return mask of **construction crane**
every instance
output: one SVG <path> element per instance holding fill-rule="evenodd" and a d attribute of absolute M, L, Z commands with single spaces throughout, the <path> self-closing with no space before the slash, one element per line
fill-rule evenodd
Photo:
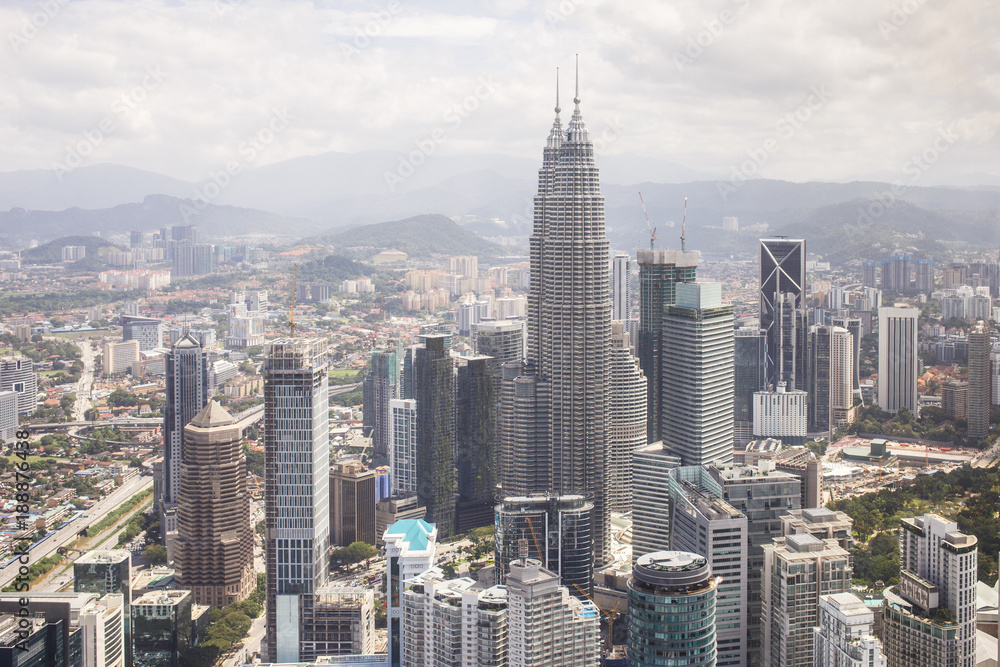
<path fill-rule="evenodd" d="M 681 251 L 684 252 L 685 250 L 686 219 L 686 214 L 687 202 L 688 200 L 685 196 L 684 203 L 684 209 L 682 223 L 682 230 L 680 238 L 681 244 Z"/>
<path fill-rule="evenodd" d="M 293 265 L 293 277 L 291 291 L 291 298 L 289 310 L 290 335 L 293 339 L 295 335 L 294 314 L 296 291 L 297 263 Z"/>
<path fill-rule="evenodd" d="M 573 586 L 585 597 L 594 604 L 596 608 L 604 614 L 608 620 L 608 631 L 607 648 L 608 652 L 613 646 L 613 640 L 612 636 L 613 630 L 614 616 L 617 612 L 619 601 L 616 601 L 615 605 L 610 613 L 598 605 L 595 600 L 578 585 L 574 583 Z"/>
<path fill-rule="evenodd" d="M 654 243 L 657 239 L 655 232 L 655 228 L 651 225 L 641 192 L 638 193 L 638 194 L 645 218 L 649 232 L 650 236 L 650 249 L 654 249 Z"/>

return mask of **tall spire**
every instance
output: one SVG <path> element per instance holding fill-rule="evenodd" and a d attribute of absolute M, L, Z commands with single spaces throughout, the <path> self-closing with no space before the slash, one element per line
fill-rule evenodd
<path fill-rule="evenodd" d="M 559 69 L 557 66 L 556 71 L 556 104 L 554 109 L 555 113 L 555 119 L 546 144 L 546 148 L 553 149 L 558 149 L 562 143 L 564 137 L 561 124 L 560 116 L 561 108 L 559 102 Z"/>
<path fill-rule="evenodd" d="M 579 111 L 580 98 L 579 93 L 579 54 L 576 54 L 575 82 L 576 83 L 575 92 L 574 103 L 576 107 L 576 111 Z"/>
<path fill-rule="evenodd" d="M 583 120 L 580 108 L 579 81 L 579 54 L 576 54 L 575 96 L 573 101 L 575 105 L 574 111 L 567 129 L 566 137 L 566 141 L 572 143 L 589 143 L 589 135 Z"/>
<path fill-rule="evenodd" d="M 559 69 L 560 68 L 556 67 L 556 104 L 554 110 L 557 116 L 557 118 L 561 110 L 559 100 Z"/>

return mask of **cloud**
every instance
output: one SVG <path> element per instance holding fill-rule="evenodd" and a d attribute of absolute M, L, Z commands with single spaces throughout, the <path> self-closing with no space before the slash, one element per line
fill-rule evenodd
<path fill-rule="evenodd" d="M 76 0 L 60 6 L 28 39 L 21 34 L 40 10 L 38 1 L 0 6 L 0 142 L 0 169 L 48 168 L 134 89 L 152 66 L 168 73 L 87 158 L 91 162 L 116 162 L 196 181 L 226 162 L 276 108 L 287 109 L 296 119 L 256 160 L 259 164 L 328 151 L 390 150 L 405 153 L 475 91 L 481 77 L 492 77 L 497 89 L 440 142 L 441 152 L 493 152 L 526 157 L 538 156 L 552 119 L 554 67 L 562 67 L 563 108 L 570 110 L 573 54 L 580 53 L 583 112 L 591 128 L 622 128 L 604 152 L 659 158 L 723 176 L 776 131 L 776 124 L 805 104 L 813 86 L 825 86 L 831 97 L 780 144 L 758 175 L 793 180 L 841 178 L 881 170 L 896 171 L 942 127 L 955 123 L 963 136 L 935 168 L 956 173 L 995 170 L 1000 116 L 1000 8 L 991 0 L 952 2 L 869 0 L 695 0 L 618 2 L 614 0 L 504 0 L 421 2 L 394 0 L 342 2 L 258 0 Z"/>

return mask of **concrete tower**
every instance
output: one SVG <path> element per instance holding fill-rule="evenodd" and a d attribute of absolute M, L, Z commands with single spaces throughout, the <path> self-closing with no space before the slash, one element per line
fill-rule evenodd
<path fill-rule="evenodd" d="M 631 262 L 629 255 L 622 253 L 615 256 L 612 261 L 611 276 L 612 320 L 630 320 L 632 307 Z"/>
<path fill-rule="evenodd" d="M 809 367 L 808 382 L 809 402 L 808 406 L 809 424 L 815 430 L 833 430 L 841 422 L 852 405 L 853 397 L 853 340 L 847 329 L 822 325 L 811 327 L 809 332 L 808 363 Z"/>
<path fill-rule="evenodd" d="M 879 343 L 878 404 L 881 409 L 890 413 L 895 413 L 904 406 L 916 417 L 917 411 L 918 349 L 917 343 L 918 331 L 918 312 L 917 308 L 897 307 L 884 307 L 879 310 Z"/>
<path fill-rule="evenodd" d="M 632 458 L 634 450 L 646 444 L 646 395 L 647 383 L 636 358 L 631 354 L 629 335 L 624 322 L 615 320 L 612 324 L 612 345 L 610 350 L 611 382 L 609 396 L 609 462 L 608 501 L 612 511 L 625 512 L 631 510 L 633 493 L 632 484 Z"/>
<path fill-rule="evenodd" d="M 417 416 L 417 442 L 416 461 L 417 491 L 420 503 L 427 508 L 427 521 L 436 524 L 440 538 L 448 537 L 455 532 L 455 496 L 457 489 L 455 462 L 456 431 L 455 414 L 455 364 L 449 353 L 449 337 L 441 334 L 429 334 L 422 336 L 425 345 L 416 350 L 414 366 Z"/>
<path fill-rule="evenodd" d="M 972 328 L 968 336 L 968 361 L 969 377 L 968 400 L 968 438 L 980 440 L 989 434 L 990 410 L 991 405 L 990 376 L 991 332 L 988 322 L 980 320 Z"/>
<path fill-rule="evenodd" d="M 774 387 L 781 381 L 785 381 L 787 389 L 805 389 L 806 377 L 806 351 L 807 317 L 804 301 L 806 289 L 805 239 L 776 238 L 760 239 L 760 325 L 767 333 L 767 382 Z"/>

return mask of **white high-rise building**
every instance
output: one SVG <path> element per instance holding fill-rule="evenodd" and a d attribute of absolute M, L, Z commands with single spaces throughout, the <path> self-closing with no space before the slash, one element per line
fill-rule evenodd
<path fill-rule="evenodd" d="M 404 623 L 402 598 L 407 587 L 412 580 L 431 569 L 434 565 L 437 530 L 435 526 L 420 519 L 405 519 L 396 522 L 387 528 L 383 536 L 385 547 L 387 584 L 386 599 L 386 611 L 388 630 L 388 654 L 386 662 L 390 667 L 395 667 L 402 664 L 403 647 L 409 643 Z"/>
<path fill-rule="evenodd" d="M 722 304 L 720 283 L 677 283 L 676 288 L 676 304 L 668 307 L 663 320 L 662 393 L 660 410 L 661 418 L 660 429 L 664 443 L 687 465 L 715 464 L 724 465 L 733 461 L 734 361 L 734 319 L 732 305 Z"/>
<path fill-rule="evenodd" d="M 389 402 L 390 419 L 389 442 L 389 451 L 392 491 L 393 495 L 417 491 L 417 401 L 413 399 L 394 399 Z"/>
<path fill-rule="evenodd" d="M 646 444 L 646 402 L 647 382 L 637 359 L 630 351 L 630 338 L 624 322 L 612 321 L 610 357 L 610 380 L 608 407 L 609 458 L 608 495 L 611 511 L 626 512 L 631 509 L 633 493 L 632 484 L 632 452 Z"/>
<path fill-rule="evenodd" d="M 567 588 L 559 585 L 559 576 L 541 567 L 539 560 L 521 559 L 512 563 L 506 580 L 508 611 L 507 628 L 508 636 L 507 667 L 597 667 L 599 659 L 599 610 L 592 602 L 580 600 L 572 596 Z"/>
<path fill-rule="evenodd" d="M 500 585 L 481 590 L 473 579 L 465 578 L 443 581 L 439 571 L 433 570 L 410 581 L 402 597 L 404 635 L 408 638 L 402 647 L 402 667 L 424 667 L 430 665 L 467 665 L 475 667 L 506 664 L 507 640 L 507 617 L 506 588 Z"/>
<path fill-rule="evenodd" d="M 747 584 L 747 568 L 749 539 L 747 516 L 722 499 L 704 492 L 694 485 L 671 477 L 670 484 L 672 503 L 671 526 L 671 549 L 693 553 L 705 557 L 711 567 L 711 574 L 718 578 L 715 607 L 715 617 L 717 650 L 716 663 L 719 667 L 744 665 L 746 660 Z"/>
<path fill-rule="evenodd" d="M 18 424 L 18 393 L 11 390 L 0 391 L 0 442 L 10 444 L 14 442 Z"/>
<path fill-rule="evenodd" d="M 0 358 L 0 391 L 12 391 L 18 394 L 18 403 L 17 410 L 20 415 L 32 414 L 36 409 L 38 392 L 37 388 L 38 378 L 34 368 L 34 362 L 29 358 L 18 355 Z"/>
<path fill-rule="evenodd" d="M 884 412 L 895 413 L 904 406 L 916 417 L 917 411 L 918 347 L 918 309 L 905 307 L 886 307 L 879 310 L 879 342 L 878 405 Z"/>
<path fill-rule="evenodd" d="M 820 597 L 818 627 L 813 627 L 814 649 L 813 664 L 817 667 L 886 667 L 887 663 L 880 640 L 874 636 L 874 613 L 864 602 L 851 592 L 824 595 Z"/>
<path fill-rule="evenodd" d="M 328 578 L 330 537 L 329 484 L 329 407 L 327 345 L 325 340 L 317 338 L 279 339 L 268 346 L 263 367 L 265 404 L 265 541 L 267 588 L 267 654 L 269 662 L 299 662 L 301 642 L 306 641 L 301 632 L 303 611 L 314 602 L 314 595 Z"/>
<path fill-rule="evenodd" d="M 618 254 L 612 259 L 611 274 L 612 320 L 627 320 L 631 318 L 632 300 L 631 257 L 626 254 Z"/>
<path fill-rule="evenodd" d="M 761 391 L 753 393 L 753 434 L 755 438 L 776 438 L 787 444 L 802 444 L 806 440 L 808 429 L 808 392 L 801 390 L 786 391 L 784 383 L 779 383 L 775 391 Z"/>
<path fill-rule="evenodd" d="M 808 337 L 808 363 L 809 421 L 812 428 L 819 430 L 828 430 L 839 425 L 836 418 L 851 408 L 853 401 L 853 339 L 847 329 L 835 326 L 811 326 Z"/>
<path fill-rule="evenodd" d="M 886 590 L 882 610 L 882 640 L 888 663 L 894 667 L 916 667 L 926 665 L 950 665 L 956 667 L 973 667 L 976 663 L 976 587 L 978 564 L 977 537 L 959 532 L 956 523 L 934 514 L 926 514 L 920 517 L 903 519 L 900 535 L 900 582 L 898 586 Z"/>
<path fill-rule="evenodd" d="M 662 442 L 658 441 L 633 450 L 632 559 L 633 565 L 643 554 L 667 550 L 670 544 L 670 486 L 667 474 L 670 469 L 681 466 L 681 459 L 673 454 Z"/>
<path fill-rule="evenodd" d="M 819 598 L 823 595 L 849 592 L 851 585 L 850 553 L 834 539 L 821 540 L 808 534 L 794 534 L 774 539 L 773 544 L 764 546 L 764 562 L 762 588 L 763 610 L 763 656 L 765 663 L 775 667 L 812 667 L 814 644 L 812 628 L 818 626 Z"/>
<path fill-rule="evenodd" d="M 459 256 L 451 257 L 449 263 L 450 273 L 459 276 L 464 276 L 474 278 L 478 276 L 478 257 L 474 255 Z"/>

